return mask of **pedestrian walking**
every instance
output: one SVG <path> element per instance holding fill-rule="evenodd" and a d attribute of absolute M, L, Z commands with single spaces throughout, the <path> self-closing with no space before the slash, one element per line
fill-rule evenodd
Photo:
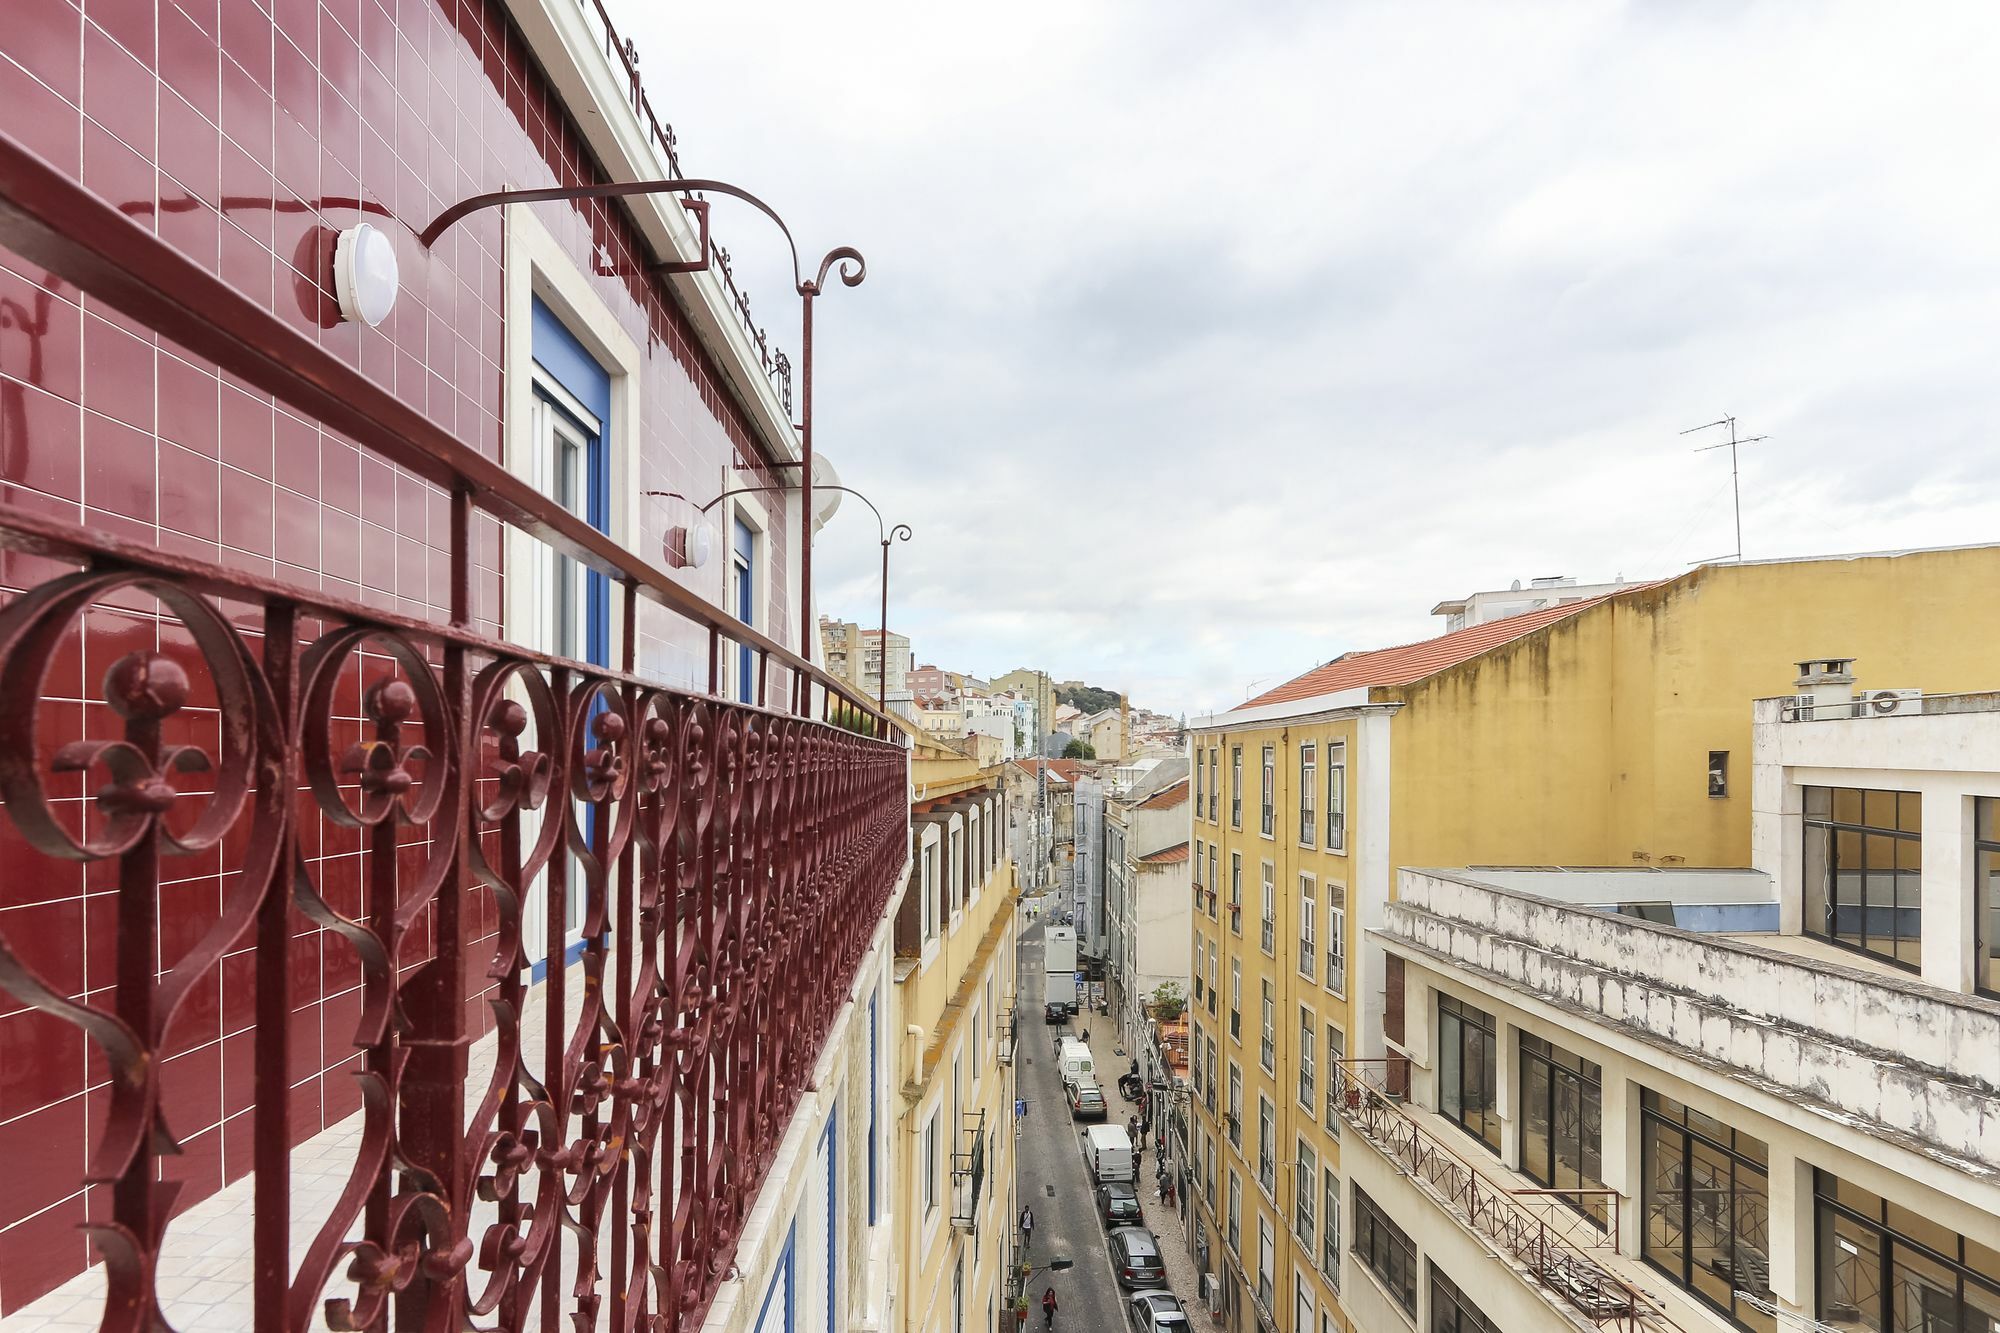
<path fill-rule="evenodd" d="M 1035 1219 L 1031 1207 L 1024 1206 L 1021 1214 L 1019 1223 L 1022 1240 L 1022 1246 L 1025 1253 L 1029 1247 Z"/>
<path fill-rule="evenodd" d="M 1048 1286 L 1045 1290 L 1042 1300 L 1042 1306 L 1045 1318 L 1045 1330 L 1052 1330 L 1055 1316 L 1058 1306 L 1057 1298 L 1052 1286 Z"/>

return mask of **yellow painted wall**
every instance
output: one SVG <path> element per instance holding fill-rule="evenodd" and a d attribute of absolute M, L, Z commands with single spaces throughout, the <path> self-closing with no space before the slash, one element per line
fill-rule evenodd
<path fill-rule="evenodd" d="M 1704 567 L 1668 584 L 1622 595 L 1414 686 L 1374 689 L 1370 699 L 1407 705 L 1392 721 L 1391 866 L 1527 864 L 1743 866 L 1750 860 L 1750 701 L 1793 691 L 1798 658 L 1853 656 L 1859 688 L 1915 687 L 1936 693 L 1991 688 L 2000 676 L 2000 631 L 1981 610 L 2000 587 L 2000 547 L 1868 558 Z M 1705 794 L 1708 751 L 1730 752 L 1730 793 L 1718 801 Z"/>

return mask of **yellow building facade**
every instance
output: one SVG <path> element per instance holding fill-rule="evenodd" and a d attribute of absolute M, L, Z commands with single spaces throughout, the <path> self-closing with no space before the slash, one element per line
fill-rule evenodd
<path fill-rule="evenodd" d="M 1400 997 L 1385 993 L 1383 952 L 1369 940 L 1400 867 L 1480 865 L 1743 866 L 1750 864 L 1751 701 L 1791 692 L 1799 662 L 1817 656 L 1854 657 L 1861 689 L 1977 690 L 1989 681 L 2000 636 L 1976 610 L 2000 584 L 2000 546 L 1707 566 L 1673 579 L 1485 624 L 1415 645 L 1347 655 L 1191 729 L 1196 910 L 1191 985 L 1190 1238 L 1231 1331 L 1261 1328 L 1314 1333 L 1348 1328 L 1337 1294 L 1351 1203 L 1343 1191 L 1337 1118 L 1326 1101 L 1331 1061 L 1377 1061 L 1402 1024 Z"/>
<path fill-rule="evenodd" d="M 888 1326 L 902 1333 L 945 1333 L 996 1328 L 1008 1311 L 1015 1173 L 1014 1083 L 1011 1054 L 1019 896 L 1013 864 L 1006 851 L 1007 801 L 999 765 L 983 767 L 958 751 L 918 733 L 912 747 L 912 871 L 895 925 L 893 1059 L 894 1298 Z"/>

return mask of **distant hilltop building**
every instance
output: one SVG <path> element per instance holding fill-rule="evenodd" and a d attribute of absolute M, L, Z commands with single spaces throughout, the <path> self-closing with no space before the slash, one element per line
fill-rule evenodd
<path fill-rule="evenodd" d="M 1618 591 L 1628 585 L 1620 574 L 1611 582 L 1579 584 L 1574 577 L 1560 575 L 1532 578 L 1526 587 L 1516 578 L 1509 589 L 1477 592 L 1460 599 L 1442 601 L 1432 608 L 1431 614 L 1445 617 L 1447 633 L 1526 613 L 1584 601 Z"/>

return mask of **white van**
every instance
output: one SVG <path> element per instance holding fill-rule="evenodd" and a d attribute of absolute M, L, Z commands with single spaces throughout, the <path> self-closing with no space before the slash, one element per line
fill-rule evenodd
<path fill-rule="evenodd" d="M 1132 1143 L 1124 1126 L 1103 1124 L 1089 1127 L 1080 1134 L 1080 1141 L 1086 1164 L 1095 1184 L 1110 1181 L 1134 1181 L 1136 1176 Z"/>
<path fill-rule="evenodd" d="M 1059 1077 L 1064 1084 L 1074 1084 L 1082 1081 L 1095 1082 L 1094 1062 L 1088 1045 L 1077 1039 L 1064 1039 L 1058 1053 Z"/>

